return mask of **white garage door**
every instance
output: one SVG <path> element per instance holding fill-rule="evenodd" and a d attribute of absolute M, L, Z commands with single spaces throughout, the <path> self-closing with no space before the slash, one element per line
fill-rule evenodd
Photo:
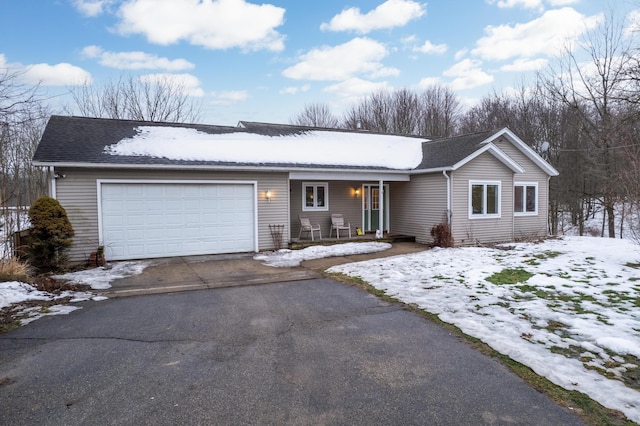
<path fill-rule="evenodd" d="M 255 250 L 255 204 L 254 185 L 250 183 L 101 183 L 101 219 L 102 239 L 107 259 L 116 260 L 151 258 L 190 255 L 246 252 Z"/>

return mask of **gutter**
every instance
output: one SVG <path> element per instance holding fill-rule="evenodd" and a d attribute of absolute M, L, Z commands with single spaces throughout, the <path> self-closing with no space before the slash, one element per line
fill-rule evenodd
<path fill-rule="evenodd" d="M 168 164 L 128 164 L 106 163 L 68 162 L 57 162 L 33 161 L 33 166 L 67 168 L 89 168 L 112 169 L 142 169 L 140 170 L 153 169 L 182 170 L 210 170 L 233 171 L 250 171 L 273 172 L 326 172 L 359 173 L 394 174 L 411 174 L 411 170 L 394 169 L 359 168 L 337 167 L 332 168 L 312 167 L 302 167 L 259 165 L 254 166 L 246 165 L 237 166 L 235 165 L 204 165 L 180 164 L 176 165 Z"/>

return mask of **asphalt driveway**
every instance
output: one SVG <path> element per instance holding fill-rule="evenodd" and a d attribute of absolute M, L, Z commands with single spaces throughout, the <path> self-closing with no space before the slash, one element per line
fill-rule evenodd
<path fill-rule="evenodd" d="M 124 298 L 82 303 L 83 309 L 64 316 L 47 317 L 0 336 L 0 424 L 22 425 L 153 424 L 343 424 L 356 425 L 391 424 L 464 425 L 492 424 L 563 425 L 583 424 L 571 411 L 560 407 L 516 377 L 497 362 L 477 352 L 439 326 L 394 304 L 389 304 L 361 290 L 325 278 Z"/>

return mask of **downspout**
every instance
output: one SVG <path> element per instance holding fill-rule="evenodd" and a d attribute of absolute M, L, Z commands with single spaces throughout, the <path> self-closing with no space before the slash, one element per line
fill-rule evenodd
<path fill-rule="evenodd" d="M 385 196 L 383 180 L 380 180 L 379 183 L 379 223 L 380 237 L 384 237 L 384 219 L 385 205 L 384 200 Z M 375 236 L 378 237 L 378 235 Z"/>
<path fill-rule="evenodd" d="M 445 170 L 443 170 L 443 174 L 446 179 L 447 183 L 447 220 L 449 224 L 450 230 L 451 228 L 451 182 L 450 178 Z"/>
<path fill-rule="evenodd" d="M 515 241 L 515 213 L 514 202 L 512 198 L 512 204 L 511 206 L 512 210 L 511 214 L 512 226 L 512 241 Z M 511 189 L 512 193 L 512 197 L 514 197 L 515 179 L 515 172 L 513 175 Z"/>
<path fill-rule="evenodd" d="M 552 235 L 550 225 L 551 225 L 550 218 L 549 204 L 550 202 L 550 181 L 551 177 L 549 174 L 547 177 L 547 183 L 546 192 L 547 196 L 546 203 L 546 222 L 547 222 L 546 226 L 546 230 L 547 236 Z M 538 192 L 538 201 L 537 199 L 538 205 L 538 209 L 539 207 L 540 197 Z M 557 222 L 557 215 L 556 217 L 556 224 Z M 556 212 L 553 213 L 557 213 L 557 210 Z"/>
<path fill-rule="evenodd" d="M 56 199 L 57 199 L 56 181 L 55 174 L 55 168 L 52 166 L 50 166 L 49 169 L 48 177 L 50 182 L 50 194 L 51 198 Z"/>

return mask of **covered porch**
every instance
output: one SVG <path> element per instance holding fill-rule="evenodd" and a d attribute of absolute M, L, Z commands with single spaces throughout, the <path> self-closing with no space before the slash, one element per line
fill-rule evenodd
<path fill-rule="evenodd" d="M 298 172 L 290 174 L 289 184 L 290 190 L 290 243 L 300 244 L 333 241 L 361 241 L 380 240 L 380 231 L 385 236 L 392 235 L 390 208 L 391 195 L 394 182 L 405 182 L 410 180 L 409 174 L 369 172 L 363 173 Z M 332 214 L 341 214 L 345 224 L 350 230 L 351 238 L 346 230 L 342 230 L 338 236 L 336 230 L 332 228 Z M 316 230 L 312 234 L 301 227 L 300 217 L 307 218 Z"/>

